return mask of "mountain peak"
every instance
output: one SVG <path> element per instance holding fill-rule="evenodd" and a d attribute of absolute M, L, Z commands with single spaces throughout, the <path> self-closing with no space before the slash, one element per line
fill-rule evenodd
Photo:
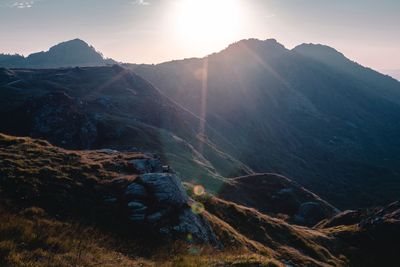
<path fill-rule="evenodd" d="M 344 54 L 338 51 L 334 48 L 326 45 L 309 43 L 304 43 L 302 44 L 297 46 L 291 50 L 301 54 L 310 55 L 320 56 L 331 57 L 340 57 L 345 58 Z"/>
<path fill-rule="evenodd" d="M 235 43 L 231 44 L 228 48 L 238 46 L 245 45 L 249 47 L 264 47 L 273 48 L 282 49 L 286 50 L 286 48 L 280 43 L 275 39 L 271 39 L 261 40 L 255 38 L 252 38 L 248 39 L 244 39 Z"/>
<path fill-rule="evenodd" d="M 25 61 L 25 66 L 32 68 L 55 68 L 64 67 L 87 66 L 102 66 L 115 63 L 113 60 L 109 60 L 105 59 L 103 55 L 94 48 L 81 39 L 77 38 L 75 39 L 63 42 L 51 47 L 48 51 L 44 52 L 35 53 L 28 56 Z"/>
<path fill-rule="evenodd" d="M 103 66 L 117 64 L 117 62 L 111 59 L 106 58 L 92 46 L 80 38 L 77 38 L 62 42 L 53 46 L 47 51 L 43 51 L 32 54 L 26 57 L 18 55 L 4 55 L 0 54 L 0 66 L 10 68 L 57 68 L 74 67 L 78 66 L 82 67 L 97 66 Z"/>
<path fill-rule="evenodd" d="M 63 46 L 77 46 L 88 48 L 93 47 L 88 44 L 88 43 L 81 39 L 78 38 L 62 42 L 58 44 L 57 44 L 50 48 L 50 51 L 53 48 Z"/>
<path fill-rule="evenodd" d="M 341 69 L 350 65 L 355 64 L 342 53 L 331 47 L 326 45 L 318 44 L 311 44 L 313 43 L 306 44 L 304 43 L 292 49 L 292 51 L 296 53 L 327 65 L 333 66 Z"/>
<path fill-rule="evenodd" d="M 77 38 L 75 39 L 63 42 L 60 43 L 51 47 L 48 52 L 54 52 L 58 50 L 63 50 L 58 52 L 68 52 L 76 52 L 76 50 L 79 50 L 83 52 L 93 53 L 94 52 L 103 57 L 101 53 L 97 52 L 93 46 L 91 46 L 86 42 L 80 39 Z"/>
<path fill-rule="evenodd" d="M 67 41 L 63 42 L 66 43 L 71 42 L 82 43 L 86 44 L 88 43 L 83 40 L 79 38 L 77 38 Z"/>
<path fill-rule="evenodd" d="M 236 55 L 245 53 L 246 55 L 249 50 L 253 53 L 261 55 L 265 54 L 272 55 L 280 55 L 285 53 L 289 51 L 281 44 L 275 39 L 271 39 L 261 40 L 254 38 L 249 39 L 244 39 L 237 42 L 233 43 L 221 52 L 223 54 L 227 54 Z"/>

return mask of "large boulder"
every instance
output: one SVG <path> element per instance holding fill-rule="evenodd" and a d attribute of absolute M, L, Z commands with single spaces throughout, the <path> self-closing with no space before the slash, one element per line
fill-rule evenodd
<path fill-rule="evenodd" d="M 169 238 L 187 238 L 189 235 L 192 240 L 201 243 L 205 243 L 217 245 L 218 243 L 210 225 L 197 211 L 193 210 L 191 206 L 197 203 L 189 198 L 179 179 L 175 174 L 165 173 L 148 173 L 140 176 L 136 179 L 128 184 L 124 184 L 123 195 L 119 200 L 123 202 L 128 212 L 128 218 L 132 223 L 150 226 L 159 233 Z"/>
<path fill-rule="evenodd" d="M 161 162 L 158 158 L 145 158 L 143 159 L 136 159 L 129 161 L 129 165 L 130 163 L 138 172 L 142 174 L 147 173 L 153 173 L 162 172 L 163 170 Z"/>

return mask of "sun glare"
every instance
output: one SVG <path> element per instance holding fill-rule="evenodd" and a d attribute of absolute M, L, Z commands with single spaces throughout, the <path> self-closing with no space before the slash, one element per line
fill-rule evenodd
<path fill-rule="evenodd" d="M 185 39 L 186 41 L 203 43 L 213 41 L 227 41 L 236 35 L 240 30 L 242 15 L 241 8 L 238 0 L 178 0 L 174 14 L 176 22 L 176 28 L 180 37 Z"/>

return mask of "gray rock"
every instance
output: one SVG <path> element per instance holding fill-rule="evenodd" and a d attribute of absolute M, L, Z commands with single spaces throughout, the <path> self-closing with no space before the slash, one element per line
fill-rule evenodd
<path fill-rule="evenodd" d="M 163 213 L 161 212 L 157 212 L 153 214 L 147 216 L 147 221 L 150 223 L 155 223 L 161 221 L 161 220 L 163 217 Z"/>
<path fill-rule="evenodd" d="M 149 174 L 145 174 L 140 176 L 138 180 L 152 193 L 155 198 L 157 202 L 161 203 L 164 205 L 181 206 L 187 204 L 189 200 L 189 198 L 179 179 L 176 175 L 167 173 L 153 173 Z"/>
<path fill-rule="evenodd" d="M 129 161 L 130 164 L 138 171 L 143 174 L 148 173 L 153 173 L 162 172 L 163 170 L 161 162 L 159 159 L 150 158 L 148 159 L 137 159 Z"/>
<path fill-rule="evenodd" d="M 140 176 L 125 188 L 124 192 L 125 194 L 124 199 L 125 199 L 130 221 L 135 223 L 148 224 L 161 234 L 170 238 L 185 238 L 188 234 L 192 235 L 195 242 L 219 245 L 210 225 L 200 214 L 193 213 L 188 203 L 190 200 L 178 177 L 170 173 L 148 173 Z"/>
<path fill-rule="evenodd" d="M 134 214 L 130 216 L 130 220 L 134 222 L 144 222 L 146 217 L 146 215 L 144 214 Z"/>
<path fill-rule="evenodd" d="M 141 185 L 137 183 L 132 183 L 126 188 L 125 193 L 128 196 L 136 198 L 143 198 L 147 196 L 148 196 L 148 194 L 145 188 Z"/>
<path fill-rule="evenodd" d="M 202 216 L 195 214 L 189 209 L 184 209 L 179 216 L 179 225 L 174 226 L 173 230 L 178 233 L 185 234 L 190 233 L 193 237 L 202 242 L 213 244 L 217 242 L 214 234 L 209 224 Z"/>
<path fill-rule="evenodd" d="M 148 208 L 145 205 L 139 202 L 138 202 L 133 201 L 128 203 L 128 207 L 135 212 L 139 212 L 144 211 Z"/>

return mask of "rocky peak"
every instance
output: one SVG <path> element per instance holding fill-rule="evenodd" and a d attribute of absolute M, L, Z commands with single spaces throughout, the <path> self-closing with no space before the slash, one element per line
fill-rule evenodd
<path fill-rule="evenodd" d="M 339 67 L 351 62 L 350 60 L 346 58 L 344 54 L 329 46 L 324 45 L 320 44 L 302 44 L 291 50 L 294 52 L 313 59 L 322 63 Z"/>
<path fill-rule="evenodd" d="M 229 46 L 224 50 L 219 53 L 225 55 L 238 56 L 243 54 L 247 54 L 250 52 L 260 56 L 268 55 L 269 56 L 278 56 L 286 53 L 289 51 L 283 45 L 279 43 L 274 39 L 261 40 L 252 38 L 253 39 L 247 39 L 234 43 Z"/>
<path fill-rule="evenodd" d="M 101 53 L 95 50 L 96 49 L 80 39 L 74 39 L 74 40 L 63 42 L 52 47 L 48 51 L 44 52 L 44 51 L 32 54 L 27 57 L 24 62 L 22 67 L 39 68 L 57 68 L 64 67 L 87 66 L 102 66 L 106 65 L 110 63 L 115 63 L 114 61 L 105 59 Z"/>

